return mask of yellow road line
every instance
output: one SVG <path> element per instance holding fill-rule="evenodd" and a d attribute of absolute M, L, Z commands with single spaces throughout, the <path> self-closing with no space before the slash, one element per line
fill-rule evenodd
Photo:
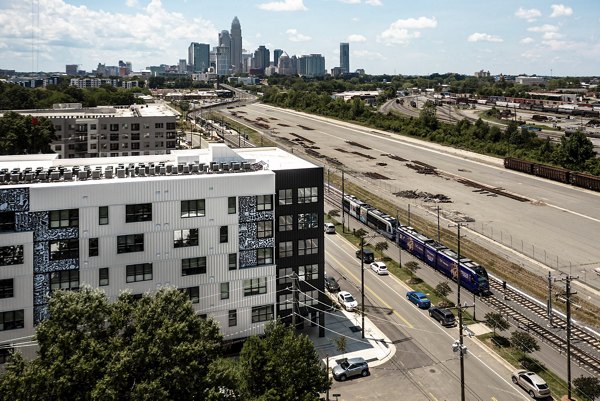
<path fill-rule="evenodd" d="M 394 315 L 396 316 L 404 322 L 408 328 L 412 329 L 414 326 L 406 320 L 403 316 L 398 313 L 396 309 L 392 307 L 388 304 L 366 285 L 365 286 L 366 291 L 370 293 L 383 305 L 393 311 Z M 330 254 L 326 253 L 330 259 L 332 259 L 348 273 L 356 282 L 360 282 L 360 279 L 358 278 L 352 273 L 337 259 Z"/>
<path fill-rule="evenodd" d="M 492 401 L 498 401 L 496 398 L 492 396 L 492 398 L 491 396 Z"/>
<path fill-rule="evenodd" d="M 438 400 L 430 391 L 429 394 L 435 401 L 439 401 Z"/>

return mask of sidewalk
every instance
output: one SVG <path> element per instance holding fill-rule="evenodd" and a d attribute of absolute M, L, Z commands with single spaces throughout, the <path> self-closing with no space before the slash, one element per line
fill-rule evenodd
<path fill-rule="evenodd" d="M 329 368 L 333 367 L 344 358 L 362 357 L 368 362 L 370 367 L 381 365 L 391 358 L 396 353 L 396 348 L 391 342 L 369 319 L 365 316 L 365 339 L 362 338 L 361 326 L 362 320 L 360 314 L 343 310 L 339 310 L 325 313 L 325 337 L 318 337 L 319 327 L 305 327 L 303 333 L 308 335 L 312 340 L 319 355 L 325 365 L 327 364 L 327 357 L 329 357 Z M 346 337 L 345 353 L 340 352 L 336 345 L 336 339 Z"/>

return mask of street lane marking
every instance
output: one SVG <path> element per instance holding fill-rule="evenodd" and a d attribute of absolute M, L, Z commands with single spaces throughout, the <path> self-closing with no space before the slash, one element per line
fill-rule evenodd
<path fill-rule="evenodd" d="M 414 326 L 409 322 L 401 315 L 397 312 L 396 308 L 391 307 L 390 305 L 381 298 L 372 290 L 366 285 L 365 286 L 366 291 L 370 293 L 382 304 L 386 307 L 393 311 L 394 315 L 396 316 L 404 322 L 408 328 L 414 328 Z M 360 279 L 358 278 L 352 273 L 336 258 L 329 253 L 327 251 L 326 253 L 330 259 L 332 259 L 356 281 L 360 283 Z"/>
<path fill-rule="evenodd" d="M 429 394 L 435 401 L 439 401 L 438 400 L 430 391 Z"/>

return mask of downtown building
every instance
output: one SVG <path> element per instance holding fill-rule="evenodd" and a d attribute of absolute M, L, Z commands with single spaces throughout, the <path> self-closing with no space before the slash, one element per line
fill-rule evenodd
<path fill-rule="evenodd" d="M 51 147 L 62 159 L 75 158 L 108 157 L 166 154 L 177 148 L 177 134 L 176 125 L 177 115 L 172 109 L 160 104 L 151 104 L 116 107 L 107 106 L 84 108 L 78 103 L 54 104 L 53 109 L 14 110 L 19 114 L 28 115 L 37 118 L 43 117 L 51 120 L 55 130 L 56 140 L 52 142 Z"/>
<path fill-rule="evenodd" d="M 293 309 L 304 318 L 296 320 L 324 324 L 324 304 L 323 169 L 278 148 L 250 148 L 233 150 L 224 145 L 211 145 L 208 149 L 177 151 L 167 155 L 86 159 L 59 159 L 54 155 L 0 156 L 0 339 L 0 364 L 8 351 L 36 331 L 34 326 L 47 317 L 48 300 L 56 290 L 76 290 L 85 285 L 101 289 L 113 300 L 126 290 L 137 297 L 165 286 L 174 286 L 187 293 L 198 315 L 216 319 L 227 342 L 263 333 L 265 324 L 278 316 L 289 323 Z"/>

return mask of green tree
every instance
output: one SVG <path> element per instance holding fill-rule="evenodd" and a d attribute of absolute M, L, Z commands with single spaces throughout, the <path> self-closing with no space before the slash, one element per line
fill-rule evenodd
<path fill-rule="evenodd" d="M 511 335 L 510 340 L 511 346 L 519 351 L 523 354 L 523 360 L 526 355 L 535 351 L 539 351 L 540 348 L 535 338 L 534 338 L 528 333 L 520 331 L 514 331 Z"/>
<path fill-rule="evenodd" d="M 488 327 L 493 328 L 493 336 L 496 337 L 496 330 L 503 331 L 509 329 L 509 323 L 504 318 L 501 313 L 493 312 L 489 312 L 484 315 L 485 323 Z"/>
<path fill-rule="evenodd" d="M 50 153 L 52 152 L 50 144 L 55 138 L 54 131 L 54 127 L 51 121 L 46 118 L 36 118 L 28 115 L 24 115 L 14 112 L 9 112 L 0 118 L 0 154 L 5 155 L 23 154 Z"/>
<path fill-rule="evenodd" d="M 445 297 L 451 293 L 452 293 L 452 289 L 451 288 L 448 284 L 447 282 L 441 282 L 436 285 L 434 292 L 438 295 L 442 297 Z"/>
<path fill-rule="evenodd" d="M 85 287 L 77 292 L 54 292 L 49 305 L 49 317 L 37 327 L 36 336 L 39 346 L 38 357 L 27 363 L 18 356 L 10 362 L 6 373 L 0 380 L 0 399 L 47 400 L 148 400 L 152 399 L 171 400 L 188 400 L 197 399 L 214 385 L 207 381 L 210 364 L 215 361 L 221 348 L 221 338 L 218 327 L 213 321 L 200 319 L 183 293 L 173 288 L 160 290 L 154 295 L 145 295 L 137 301 L 127 292 L 111 304 L 103 292 Z"/>
<path fill-rule="evenodd" d="M 561 142 L 559 152 L 559 160 L 561 165 L 566 168 L 577 170 L 581 170 L 588 159 L 595 157 L 596 153 L 593 144 L 582 131 L 578 130 L 575 132 L 570 134 L 566 134 L 561 137 Z"/>
<path fill-rule="evenodd" d="M 593 401 L 600 396 L 600 378 L 596 377 L 587 377 L 581 376 L 574 379 L 573 384 L 576 389 L 576 393 L 586 401 Z"/>
<path fill-rule="evenodd" d="M 436 107 L 434 103 L 428 100 L 424 105 L 420 112 L 419 117 L 419 121 L 420 119 L 422 125 L 427 128 L 433 130 L 437 129 L 439 126 L 439 122 L 436 115 Z"/>
<path fill-rule="evenodd" d="M 380 256 L 383 257 L 383 252 L 389 248 L 388 242 L 386 241 L 380 241 L 375 244 L 375 250 L 379 252 Z"/>
<path fill-rule="evenodd" d="M 242 393 L 245 399 L 254 400 L 288 401 L 289 400 L 316 401 L 320 399 L 319 394 L 331 386 L 327 371 L 320 361 L 313 344 L 307 336 L 302 334 L 298 335 L 290 328 L 285 326 L 279 321 L 270 323 L 266 328 L 264 338 L 252 337 L 247 340 L 243 347 L 239 357 Z"/>

